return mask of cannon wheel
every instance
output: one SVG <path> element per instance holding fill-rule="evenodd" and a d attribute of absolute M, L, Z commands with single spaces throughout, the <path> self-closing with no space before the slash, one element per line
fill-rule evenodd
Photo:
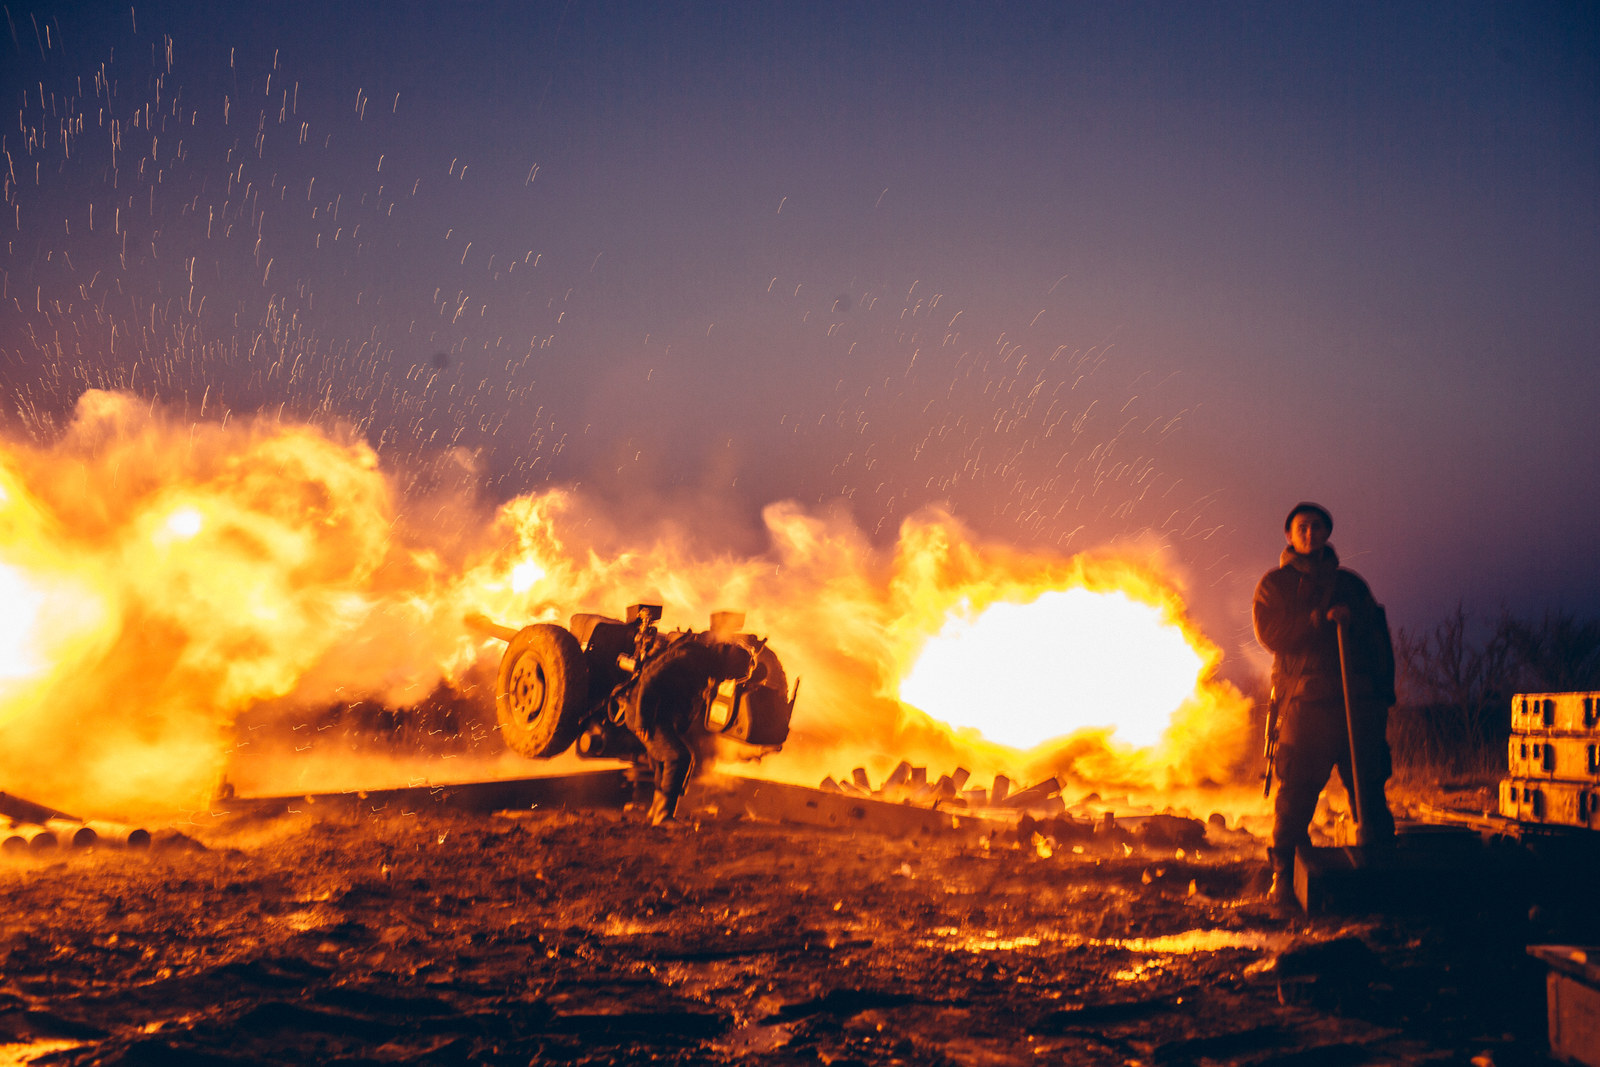
<path fill-rule="evenodd" d="M 499 667 L 495 695 L 496 711 L 504 739 L 511 749 L 530 758 L 550 758 L 563 752 L 581 733 L 588 689 L 588 670 L 576 637 L 567 630 L 556 624 L 542 623 L 524 627 L 511 640 Z"/>

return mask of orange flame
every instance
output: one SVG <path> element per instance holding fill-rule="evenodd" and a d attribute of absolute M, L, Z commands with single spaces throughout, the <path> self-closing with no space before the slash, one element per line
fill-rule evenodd
<path fill-rule="evenodd" d="M 1126 742 L 1145 748 L 1157 743 L 1173 712 L 1195 691 L 1205 661 L 1190 645 L 1180 627 L 1163 619 L 1160 607 L 1139 603 L 1122 591 L 1096 592 L 1080 588 L 1046 591 L 1030 604 L 996 603 L 972 619 L 956 616 L 932 639 L 899 689 L 904 700 L 953 725 L 973 727 L 989 739 L 1025 750 L 1091 726 L 1107 727 Z"/>
<path fill-rule="evenodd" d="M 199 804 L 227 764 L 234 720 L 253 707 L 305 708 L 360 696 L 402 706 L 499 655 L 502 645 L 470 635 L 461 620 L 477 612 L 514 626 L 659 599 L 669 626 L 704 628 L 713 610 L 746 610 L 748 629 L 768 636 L 791 677 L 805 680 L 789 745 L 762 767 L 768 775 L 809 782 L 861 762 L 881 773 L 900 758 L 979 773 L 1059 773 L 1085 781 L 1160 788 L 1223 779 L 1247 710 L 1239 693 L 1211 678 L 1220 654 L 1185 621 L 1179 591 L 1147 562 L 1098 556 L 1035 556 L 976 542 L 952 516 L 932 511 L 906 520 L 892 552 L 879 551 L 843 510 L 811 513 L 790 502 L 765 509 L 770 548 L 755 557 L 705 551 L 693 529 L 662 522 L 649 534 L 613 525 L 566 489 L 520 496 L 483 517 L 470 499 L 403 503 L 370 447 L 346 434 L 259 417 L 187 424 L 126 394 L 91 391 L 81 398 L 71 423 L 52 444 L 0 443 L 0 597 L 9 605 L 0 628 L 0 783 L 59 807 L 125 814 Z M 1083 596 L 1154 615 L 1153 634 L 1178 633 L 1168 651 L 1142 650 L 1122 681 L 1129 694 L 1158 654 L 1186 679 L 1184 690 L 1132 715 L 1120 691 L 1075 698 L 1096 711 L 1073 719 L 1058 704 L 1044 726 L 1023 727 L 1039 700 L 999 689 L 972 723 L 916 694 L 951 627 L 978 632 L 1018 607 L 1077 604 Z M 1086 640 L 1052 633 L 1066 622 L 1032 617 L 1020 624 L 1043 644 L 1002 636 L 1009 660 L 974 659 L 960 672 L 972 679 L 1024 674 L 1049 690 L 1080 670 L 1048 650 Z"/>

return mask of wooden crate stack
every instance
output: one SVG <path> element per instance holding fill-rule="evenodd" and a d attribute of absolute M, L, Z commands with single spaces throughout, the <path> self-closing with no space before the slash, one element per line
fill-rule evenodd
<path fill-rule="evenodd" d="M 1519 821 L 1600 829 L 1600 692 L 1518 694 L 1513 697 L 1508 757 L 1510 776 L 1500 782 L 1499 814 Z"/>

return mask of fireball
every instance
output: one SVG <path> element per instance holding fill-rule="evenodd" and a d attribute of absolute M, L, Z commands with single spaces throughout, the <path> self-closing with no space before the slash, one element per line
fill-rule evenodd
<path fill-rule="evenodd" d="M 788 743 L 758 773 L 805 783 L 856 765 L 882 772 L 903 759 L 934 767 L 1162 788 L 1220 780 L 1247 704 L 1211 674 L 1221 654 L 1186 622 L 1180 594 L 1153 563 L 1109 556 L 1032 555 L 978 540 L 952 515 L 935 509 L 907 517 L 891 550 L 880 549 L 842 508 L 813 513 L 790 501 L 767 507 L 768 548 L 749 556 L 708 551 L 692 531 L 665 524 L 616 523 L 568 488 L 523 495 L 487 515 L 474 500 L 408 502 L 366 444 L 316 426 L 262 418 L 194 423 L 122 394 L 89 391 L 59 438 L 47 443 L 0 440 L 0 744 L 0 781 L 68 810 L 124 812 L 199 805 L 220 772 L 235 770 L 235 722 L 254 728 L 269 713 L 304 722 L 305 711 L 359 698 L 401 709 L 502 652 L 464 627 L 470 613 L 518 627 L 648 601 L 667 605 L 666 627 L 702 628 L 715 610 L 749 611 L 749 630 L 769 638 L 789 677 L 805 682 Z M 273 768 L 303 790 L 301 768 Z M 263 769 L 255 787 L 276 789 Z"/>
<path fill-rule="evenodd" d="M 42 661 L 33 646 L 33 637 L 45 598 L 18 569 L 0 563 L 0 600 L 9 606 L 0 620 L 0 693 L 4 692 L 8 682 L 29 677 L 42 669 Z"/>
<path fill-rule="evenodd" d="M 1044 593 L 1029 604 L 995 603 L 970 620 L 958 612 L 929 642 L 900 688 L 900 699 L 956 727 L 973 727 L 990 741 L 1025 750 L 1088 727 L 1108 727 L 1125 743 L 1144 748 L 1156 744 L 1178 708 L 1194 694 L 1206 661 L 1159 607 L 1137 602 L 1121 591 L 1097 592 L 1082 587 Z"/>

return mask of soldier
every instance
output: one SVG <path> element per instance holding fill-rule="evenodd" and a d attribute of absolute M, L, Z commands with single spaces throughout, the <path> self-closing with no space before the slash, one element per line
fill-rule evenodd
<path fill-rule="evenodd" d="M 1274 708 L 1278 718 L 1276 773 L 1279 785 L 1274 812 L 1273 842 L 1269 852 L 1273 868 L 1272 897 L 1283 902 L 1291 895 L 1295 850 L 1309 845 L 1308 825 L 1333 767 L 1352 796 L 1352 735 L 1356 760 L 1353 779 L 1359 784 L 1360 843 L 1375 846 L 1392 841 L 1395 826 L 1383 789 L 1392 769 L 1386 734 L 1387 714 L 1395 699 L 1393 651 L 1385 614 L 1363 579 L 1340 565 L 1329 539 L 1333 524 L 1331 514 L 1318 504 L 1303 502 L 1293 508 L 1285 521 L 1286 545 L 1278 568 L 1265 574 L 1255 590 L 1253 613 L 1255 636 L 1274 656 L 1272 675 Z M 1344 628 L 1349 720 L 1341 668 L 1338 629 Z"/>
<path fill-rule="evenodd" d="M 644 747 L 654 773 L 654 795 L 646 818 L 655 826 L 673 819 L 696 756 L 686 738 L 694 717 L 704 714 L 706 691 L 722 679 L 748 677 L 755 663 L 747 650 L 707 634 L 673 640 L 645 660 L 623 706 L 625 723 Z"/>

